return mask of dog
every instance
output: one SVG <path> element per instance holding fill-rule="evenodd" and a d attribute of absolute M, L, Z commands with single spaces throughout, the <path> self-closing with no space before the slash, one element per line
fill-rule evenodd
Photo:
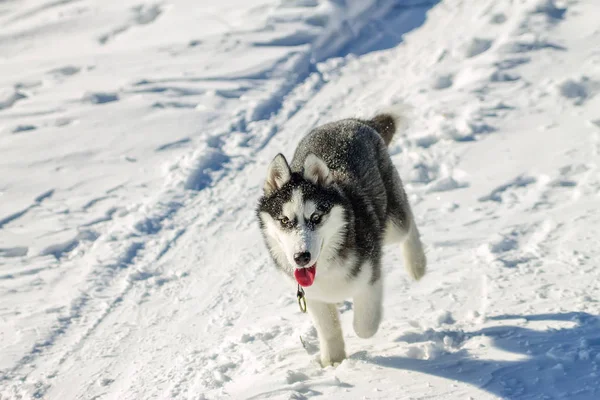
<path fill-rule="evenodd" d="M 258 202 L 256 212 L 263 237 L 276 266 L 291 281 L 303 287 L 308 310 L 318 334 L 320 349 L 320 360 L 323 367 L 339 363 L 346 358 L 345 345 L 336 303 L 353 298 L 353 329 L 360 338 L 370 338 L 377 332 L 382 316 L 383 281 L 382 272 L 382 249 L 384 244 L 402 243 L 405 269 L 415 281 L 424 276 L 426 269 L 426 258 L 411 208 L 400 177 L 391 160 L 387 147 L 403 121 L 403 116 L 388 112 L 379 114 L 369 120 L 346 119 L 326 124 L 311 130 L 300 142 L 290 164 L 282 153 L 277 154 L 269 165 L 262 195 Z"/>

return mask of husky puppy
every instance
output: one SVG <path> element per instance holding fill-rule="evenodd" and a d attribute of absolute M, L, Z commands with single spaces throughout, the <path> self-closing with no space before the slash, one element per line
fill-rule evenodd
<path fill-rule="evenodd" d="M 353 298 L 353 329 L 360 338 L 369 338 L 377 332 L 382 316 L 382 246 L 389 243 L 402 243 L 405 268 L 411 277 L 418 280 L 426 273 L 426 259 L 411 209 L 399 175 L 391 161 L 387 148 L 400 124 L 400 117 L 391 113 L 383 113 L 369 120 L 347 119 L 327 124 L 313 129 L 299 144 L 290 164 L 281 153 L 275 157 L 268 168 L 264 191 L 257 208 L 257 215 L 261 231 L 275 264 L 290 280 L 304 288 L 308 309 L 319 337 L 321 364 L 326 366 L 341 362 L 346 357 L 345 346 L 336 303 Z"/>

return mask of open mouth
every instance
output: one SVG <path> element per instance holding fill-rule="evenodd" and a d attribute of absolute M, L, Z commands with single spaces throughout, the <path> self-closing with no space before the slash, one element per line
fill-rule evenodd
<path fill-rule="evenodd" d="M 310 267 L 304 268 L 296 268 L 294 271 L 294 275 L 296 280 L 299 285 L 303 287 L 307 287 L 311 286 L 314 282 L 316 273 L 316 267 L 317 265 L 316 262 Z M 321 253 L 324 245 L 324 240 L 322 240 L 319 250 L 319 254 Z"/>
<path fill-rule="evenodd" d="M 306 268 L 298 268 L 294 270 L 294 275 L 296 280 L 300 286 L 305 287 L 311 286 L 314 282 L 315 277 L 316 273 L 316 262 L 313 266 Z"/>

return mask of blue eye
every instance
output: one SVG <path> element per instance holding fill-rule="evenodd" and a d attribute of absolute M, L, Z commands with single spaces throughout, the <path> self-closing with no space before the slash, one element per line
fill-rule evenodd
<path fill-rule="evenodd" d="M 319 214 L 316 214 L 316 213 L 311 216 L 310 221 L 315 225 L 320 223 L 322 218 L 323 217 Z"/>

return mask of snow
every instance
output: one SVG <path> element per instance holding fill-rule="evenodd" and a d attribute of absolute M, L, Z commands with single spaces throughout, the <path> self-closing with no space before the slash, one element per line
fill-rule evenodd
<path fill-rule="evenodd" d="M 598 268 L 600 227 L 600 51 L 599 5 L 593 0 L 441 0 L 304 0 L 131 2 L 26 0 L 0 3 L 0 66 L 0 399 L 307 399 L 312 397 L 354 399 L 596 399 L 600 397 L 600 273 Z M 318 340 L 308 317 L 298 310 L 294 291 L 275 272 L 259 233 L 254 213 L 268 163 L 278 151 L 290 156 L 303 134 L 317 125 L 345 117 L 363 117 L 400 102 L 409 105 L 411 121 L 389 148 L 407 188 L 428 253 L 429 273 L 418 283 L 411 282 L 402 269 L 400 249 L 385 249 L 385 318 L 376 337 L 364 341 L 351 331 L 352 302 L 340 305 L 349 358 L 337 367 L 322 368 L 317 364 Z"/>

